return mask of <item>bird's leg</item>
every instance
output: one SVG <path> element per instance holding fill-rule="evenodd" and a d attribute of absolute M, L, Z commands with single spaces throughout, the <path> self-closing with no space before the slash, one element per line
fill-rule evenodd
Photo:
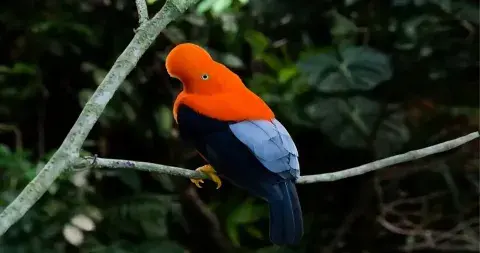
<path fill-rule="evenodd" d="M 200 167 L 196 169 L 196 171 L 201 172 L 207 174 L 209 178 L 217 184 L 216 190 L 217 189 L 221 188 L 222 182 L 218 176 L 217 177 L 216 172 L 212 166 L 208 164 Z M 202 188 L 203 187 L 199 184 L 205 182 L 201 179 L 190 179 L 198 188 Z"/>

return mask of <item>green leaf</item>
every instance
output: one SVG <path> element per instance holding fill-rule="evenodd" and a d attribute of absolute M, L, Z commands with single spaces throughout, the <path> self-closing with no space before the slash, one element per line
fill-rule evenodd
<path fill-rule="evenodd" d="M 447 12 L 447 13 L 451 11 L 452 2 L 452 0 L 393 0 L 393 6 L 397 7 L 404 7 L 409 4 L 413 4 L 418 7 L 424 6 L 424 5 L 428 4 L 432 4 L 436 5 L 442 9 L 443 11 Z"/>
<path fill-rule="evenodd" d="M 228 216 L 227 221 L 227 232 L 230 238 L 235 245 L 240 245 L 239 237 L 237 229 L 238 225 L 251 223 L 257 221 L 263 217 L 265 217 L 267 213 L 266 205 L 257 205 L 253 204 L 253 199 L 249 199 L 242 204 L 238 205 L 236 209 Z"/>
<path fill-rule="evenodd" d="M 340 98 L 322 98 L 313 103 L 309 104 L 306 108 L 306 113 L 313 122 L 312 125 L 316 125 L 335 143 L 339 146 L 345 148 L 366 148 L 372 131 L 376 130 L 373 141 L 374 147 L 379 157 L 390 154 L 400 149 L 405 142 L 409 139 L 409 131 L 404 121 L 405 114 L 396 112 L 381 118 L 382 108 L 380 104 L 374 101 L 359 96 L 355 96 L 345 100 Z M 378 129 L 374 129 L 376 124 L 380 119 L 380 124 Z"/>
<path fill-rule="evenodd" d="M 354 90 L 368 90 L 372 89 L 382 82 L 391 78 L 392 72 L 389 59 L 386 55 L 371 48 L 365 47 L 347 47 L 339 51 L 340 59 L 336 57 L 335 53 L 331 52 L 323 54 L 317 54 L 306 57 L 298 62 L 298 66 L 300 71 L 309 84 L 316 87 L 320 92 L 338 92 Z"/>
<path fill-rule="evenodd" d="M 94 82 L 98 85 L 100 85 L 107 73 L 107 71 L 103 69 L 99 68 L 95 68 L 92 73 L 93 74 Z"/>
<path fill-rule="evenodd" d="M 479 9 L 478 4 L 475 4 L 467 2 L 453 2 L 452 5 L 453 12 L 454 12 L 456 17 L 461 20 L 465 20 L 473 23 L 477 25 L 480 23 L 480 19 L 478 13 L 479 13 Z"/>
<path fill-rule="evenodd" d="M 36 69 L 34 65 L 22 63 L 15 63 L 12 69 L 12 72 L 16 74 L 26 74 L 33 75 L 36 73 Z"/>
<path fill-rule="evenodd" d="M 95 43 L 97 40 L 93 31 L 89 26 L 84 24 L 78 23 L 66 23 L 68 24 L 64 24 L 69 28 L 78 33 L 84 38 L 91 43 Z"/>
<path fill-rule="evenodd" d="M 269 91 L 268 87 L 276 84 L 277 80 L 273 77 L 269 75 L 262 73 L 260 73 L 256 72 L 255 74 L 254 72 L 250 83 L 250 88 L 254 90 L 256 92 L 260 92 L 260 93 Z"/>
<path fill-rule="evenodd" d="M 373 143 L 376 156 L 378 159 L 386 157 L 392 155 L 396 152 L 401 149 L 404 144 L 410 139 L 410 131 L 405 122 L 406 113 L 403 111 L 395 111 L 387 116 L 381 123 L 375 135 L 375 138 Z"/>
<path fill-rule="evenodd" d="M 423 36 L 425 36 L 425 33 L 429 33 L 434 32 L 439 29 L 443 29 L 446 27 L 438 25 L 441 21 L 438 17 L 428 14 L 418 16 L 414 16 L 410 18 L 403 22 L 402 28 L 405 38 L 401 41 L 395 43 L 396 46 L 401 48 L 410 49 L 410 47 L 414 47 L 416 44 L 421 42 Z"/>
<path fill-rule="evenodd" d="M 198 6 L 197 4 L 196 12 L 200 14 L 208 11 L 209 10 L 210 10 L 217 0 L 204 0 L 200 2 L 199 2 Z"/>
<path fill-rule="evenodd" d="M 197 6 L 196 12 L 199 14 L 204 13 L 208 11 L 211 11 L 212 15 L 217 16 L 225 12 L 232 5 L 233 1 L 231 0 L 202 0 Z"/>
<path fill-rule="evenodd" d="M 360 108 L 354 106 L 350 107 L 347 102 L 338 98 L 322 98 L 311 104 L 306 107 L 306 113 L 319 127 L 324 133 L 330 137 L 333 142 L 342 147 L 365 147 L 367 143 L 365 138 L 370 130 L 364 120 L 368 120 L 373 123 L 373 119 L 369 118 L 373 113 L 373 117 L 378 116 L 374 114 L 378 111 L 377 105 L 373 102 L 359 97 L 351 98 L 349 102 L 353 103 Z M 358 118 L 359 113 L 360 114 L 365 116 L 355 120 L 352 118 Z"/>
<path fill-rule="evenodd" d="M 137 192 L 139 192 L 141 189 L 141 182 L 139 177 L 135 170 L 130 170 L 126 169 L 124 170 L 119 170 L 117 175 L 122 182 L 128 186 L 133 190 Z"/>
<path fill-rule="evenodd" d="M 358 29 L 354 22 L 339 13 L 335 10 L 334 10 L 329 13 L 331 17 L 333 20 L 333 24 L 331 28 L 331 34 L 335 37 L 342 37 L 356 33 Z"/>
<path fill-rule="evenodd" d="M 183 17 L 185 20 L 186 21 L 194 26 L 202 27 L 206 25 L 207 21 L 206 22 L 206 17 L 202 15 L 196 14 L 198 13 L 189 13 L 191 14 L 187 14 Z"/>
<path fill-rule="evenodd" d="M 233 34 L 235 34 L 237 33 L 239 28 L 238 25 L 237 19 L 235 15 L 231 13 L 224 13 L 220 15 L 220 17 L 223 31 L 226 32 Z"/>
<path fill-rule="evenodd" d="M 0 65 L 0 73 L 11 74 L 21 74 L 34 75 L 36 74 L 36 70 L 35 65 L 24 63 L 15 63 L 11 68 L 6 66 Z"/>
<path fill-rule="evenodd" d="M 232 0 L 216 0 L 212 6 L 211 10 L 214 15 L 218 15 L 226 10 L 231 6 L 232 2 Z"/>
<path fill-rule="evenodd" d="M 240 241 L 239 234 L 237 230 L 237 226 L 235 224 L 227 222 L 227 233 L 229 237 L 232 242 L 232 244 L 238 247 L 239 245 L 240 247 Z"/>
<path fill-rule="evenodd" d="M 0 73 L 10 73 L 11 69 L 9 67 L 2 65 L 0 65 Z"/>
<path fill-rule="evenodd" d="M 92 95 L 93 95 L 94 91 L 90 89 L 88 89 L 84 88 L 86 89 L 81 89 L 78 94 L 79 100 L 79 104 L 83 107 L 88 101 Z"/>
<path fill-rule="evenodd" d="M 51 29 L 52 26 L 54 26 L 54 22 L 50 21 L 43 21 L 45 22 L 41 22 L 33 24 L 30 28 L 33 33 L 38 33 L 45 32 L 50 29 Z"/>
<path fill-rule="evenodd" d="M 244 34 L 245 39 L 252 49 L 254 57 L 259 57 L 271 43 L 269 39 L 262 33 L 258 31 L 252 30 L 247 30 Z"/>
<path fill-rule="evenodd" d="M 282 84 L 287 82 L 291 80 L 297 73 L 297 68 L 294 66 L 288 66 L 290 67 L 283 68 L 279 71 L 278 76 L 279 82 Z"/>
<path fill-rule="evenodd" d="M 173 125 L 173 118 L 172 113 L 170 109 L 163 105 L 157 110 L 157 111 L 155 115 L 155 120 L 157 124 L 158 129 L 158 133 L 163 136 L 166 137 L 170 136 Z"/>
<path fill-rule="evenodd" d="M 242 224 L 251 223 L 256 221 L 265 216 L 265 212 L 264 212 L 266 209 L 264 205 L 258 205 L 252 204 L 253 200 L 248 200 L 246 201 L 240 205 L 230 214 L 229 219 L 230 220 L 236 224 Z"/>
<path fill-rule="evenodd" d="M 235 68 L 243 68 L 244 66 L 242 59 L 230 53 L 227 53 L 222 55 L 221 60 L 224 64 L 230 67 Z"/>
<path fill-rule="evenodd" d="M 136 120 L 136 116 L 137 116 L 134 108 L 129 103 L 125 102 L 126 103 L 122 103 L 122 107 L 121 107 L 124 113 L 124 116 L 129 120 L 127 121 L 134 122 Z"/>
<path fill-rule="evenodd" d="M 0 143 L 0 157 L 3 156 L 8 156 L 12 154 L 12 152 L 10 148 L 6 145 L 2 143 Z"/>
<path fill-rule="evenodd" d="M 283 65 L 281 61 L 277 56 L 272 54 L 262 53 L 262 54 L 257 57 L 257 58 L 262 60 L 271 68 L 276 71 L 278 71 L 283 68 Z"/>
<path fill-rule="evenodd" d="M 154 221 L 153 221 L 149 219 L 141 220 L 141 225 L 147 238 L 162 238 L 166 236 L 167 236 L 168 232 L 167 226 L 165 220 L 166 219 L 161 218 Z"/>
<path fill-rule="evenodd" d="M 157 246 L 157 248 L 153 249 L 152 248 L 152 252 L 156 252 L 175 253 L 183 253 L 188 252 L 187 250 L 180 245 L 174 242 L 168 241 L 164 241 Z"/>
<path fill-rule="evenodd" d="M 246 230 L 251 236 L 260 240 L 263 240 L 264 238 L 263 234 L 262 234 L 261 230 L 260 230 L 257 228 L 253 226 L 248 226 L 247 225 Z"/>

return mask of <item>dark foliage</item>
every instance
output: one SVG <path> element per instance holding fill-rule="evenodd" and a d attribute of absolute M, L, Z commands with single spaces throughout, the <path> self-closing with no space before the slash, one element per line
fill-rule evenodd
<path fill-rule="evenodd" d="M 315 174 L 339 170 L 457 137 L 478 129 L 479 78 L 478 2 L 474 1 L 426 0 L 392 0 L 372 1 L 202 0 L 184 16 L 164 30 L 114 96 L 84 145 L 84 152 L 105 157 L 138 160 L 194 168 L 203 164 L 192 149 L 180 141 L 171 114 L 171 107 L 180 85 L 168 77 L 164 65 L 165 54 L 178 42 L 191 41 L 207 47 L 214 57 L 236 71 L 248 86 L 268 102 L 295 139 L 301 158 L 302 174 Z M 268 211 L 264 203 L 227 184 L 217 192 L 209 181 L 202 190 L 195 190 L 187 179 L 128 170 L 100 170 L 73 172 L 62 176 L 31 210 L 0 239 L 0 253 L 100 252 L 253 252 L 260 253 L 319 252 L 384 253 L 403 252 L 478 252 L 478 200 L 479 186 L 478 140 L 452 151 L 343 181 L 298 186 L 304 213 L 306 234 L 301 246 L 286 249 L 272 247 L 268 240 Z M 8 205 L 31 179 L 63 140 L 87 100 L 132 37 L 138 21 L 134 0 L 50 0 L 44 1 L 18 0 L 0 2 L 0 208 Z M 148 0 L 150 14 L 160 9 L 164 1 Z"/>

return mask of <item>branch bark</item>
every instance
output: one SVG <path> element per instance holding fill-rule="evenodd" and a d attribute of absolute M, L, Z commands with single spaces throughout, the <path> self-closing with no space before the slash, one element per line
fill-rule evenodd
<path fill-rule="evenodd" d="M 141 25 L 148 21 L 148 10 L 146 2 L 146 0 L 135 0 L 138 14 L 139 16 L 139 24 Z"/>
<path fill-rule="evenodd" d="M 467 135 L 451 140 L 421 149 L 413 150 L 403 154 L 393 156 L 372 162 L 367 164 L 337 172 L 314 175 L 303 176 L 296 182 L 298 183 L 305 184 L 323 181 L 334 181 L 367 173 L 373 171 L 388 167 L 393 165 L 415 160 L 438 153 L 444 152 L 458 147 L 479 137 L 479 132 L 474 132 Z"/>
<path fill-rule="evenodd" d="M 161 10 L 150 20 L 142 24 L 127 47 L 118 58 L 97 89 L 85 106 L 76 121 L 59 148 L 52 157 L 37 175 L 24 189 L 15 200 L 6 207 L 0 215 L 0 237 L 30 209 L 47 190 L 61 173 L 70 167 L 74 166 L 79 156 L 79 151 L 92 128 L 100 116 L 107 104 L 126 77 L 136 65 L 138 61 L 144 53 L 154 41 L 161 31 L 172 21 L 178 17 L 199 0 L 167 0 Z M 139 13 L 140 18 L 145 14 Z"/>
<path fill-rule="evenodd" d="M 297 180 L 297 184 L 307 184 L 311 183 L 335 181 L 363 174 L 391 166 L 397 164 L 419 159 L 431 155 L 447 151 L 453 149 L 480 137 L 479 132 L 474 132 L 467 135 L 435 145 L 386 158 L 352 168 L 336 172 L 312 175 L 302 176 Z M 90 166 L 100 168 L 100 167 L 118 169 L 126 168 L 127 169 L 134 169 L 152 172 L 160 173 L 189 178 L 204 179 L 208 178 L 205 174 L 192 170 L 172 166 L 136 161 L 91 157 L 79 158 L 75 165 L 82 168 Z"/>

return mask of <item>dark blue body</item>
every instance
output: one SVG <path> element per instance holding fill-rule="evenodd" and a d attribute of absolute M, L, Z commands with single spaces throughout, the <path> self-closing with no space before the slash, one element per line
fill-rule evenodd
<path fill-rule="evenodd" d="M 220 177 L 224 178 L 233 184 L 248 191 L 252 195 L 262 198 L 269 203 L 270 213 L 270 238 L 274 244 L 297 244 L 303 235 L 303 223 L 300 205 L 294 182 L 296 178 L 287 171 L 276 173 L 266 168 L 262 164 L 251 150 L 235 136 L 229 125 L 237 122 L 220 121 L 201 115 L 185 105 L 179 105 L 177 112 L 177 117 L 180 135 L 184 140 L 192 142 L 195 147 L 208 161 L 215 169 Z"/>

